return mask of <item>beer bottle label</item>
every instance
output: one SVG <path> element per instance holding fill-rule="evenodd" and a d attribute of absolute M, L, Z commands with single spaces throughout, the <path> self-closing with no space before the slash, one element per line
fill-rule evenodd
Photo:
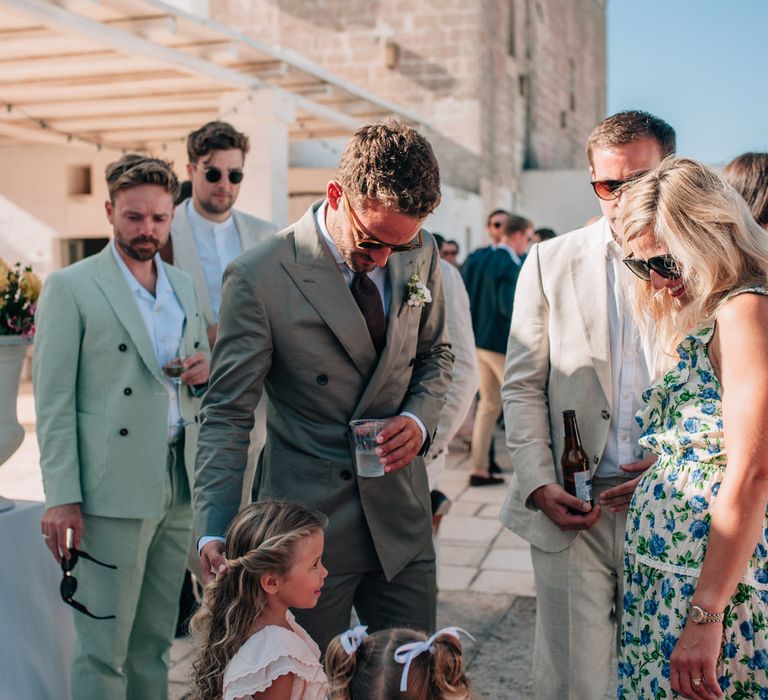
<path fill-rule="evenodd" d="M 586 502 L 591 502 L 593 497 L 591 472 L 587 471 L 575 472 L 574 477 L 575 493 L 576 497 Z"/>

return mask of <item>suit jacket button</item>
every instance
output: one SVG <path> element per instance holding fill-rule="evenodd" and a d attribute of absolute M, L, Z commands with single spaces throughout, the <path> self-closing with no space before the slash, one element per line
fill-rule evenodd
<path fill-rule="evenodd" d="M 118 347 L 119 351 L 123 352 L 127 351 L 127 346 L 125 343 L 121 343 Z"/>
<path fill-rule="evenodd" d="M 132 393 L 132 389 L 130 387 L 126 387 L 124 390 L 124 394 L 129 397 Z"/>
<path fill-rule="evenodd" d="M 328 376 L 325 374 L 319 374 L 316 379 L 317 383 L 321 386 L 323 386 L 327 385 L 328 381 Z"/>
<path fill-rule="evenodd" d="M 603 409 L 601 413 L 602 418 L 606 420 L 607 420 L 610 418 L 610 414 L 608 410 L 604 409 Z"/>
<path fill-rule="evenodd" d="M 125 428 L 121 428 L 123 429 L 120 429 L 119 434 L 122 436 L 127 436 L 129 431 Z"/>
<path fill-rule="evenodd" d="M 343 470 L 340 472 L 340 476 L 342 479 L 347 481 L 352 479 L 352 472 L 348 470 Z"/>

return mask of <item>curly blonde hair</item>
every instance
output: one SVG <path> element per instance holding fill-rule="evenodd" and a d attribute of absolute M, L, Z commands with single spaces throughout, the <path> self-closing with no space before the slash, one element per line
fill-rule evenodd
<path fill-rule="evenodd" d="M 273 573 L 283 576 L 288 573 L 293 563 L 298 541 L 325 528 L 328 519 L 322 514 L 310 511 L 295 503 L 272 501 L 263 501 L 246 506 L 233 520 L 226 534 L 225 553 L 228 571 L 209 582 L 205 588 L 202 605 L 190 621 L 190 629 L 194 637 L 198 651 L 193 666 L 193 680 L 197 695 L 202 700 L 214 700 L 221 697 L 224 672 L 228 663 L 248 637 L 248 632 L 254 621 L 265 610 L 267 595 L 259 582 L 263 575 Z"/>
<path fill-rule="evenodd" d="M 371 199 L 402 214 L 419 219 L 424 218 L 437 207 L 441 200 L 439 166 L 428 140 L 411 127 L 392 119 L 380 123 L 366 125 L 356 130 L 344 149 L 336 176 L 353 205 L 364 206 L 366 199 Z"/>
<path fill-rule="evenodd" d="M 768 279 L 768 233 L 756 223 L 742 197 L 712 169 L 692 159 L 669 157 L 653 170 L 628 188 L 623 197 L 621 220 L 625 254 L 630 254 L 628 242 L 650 230 L 658 243 L 675 258 L 686 290 L 687 303 L 681 307 L 665 292 L 657 293 L 649 282 L 633 278 L 632 298 L 638 323 L 646 330 L 653 323 L 656 343 L 658 369 L 669 358 L 684 335 L 704 324 L 714 323 L 720 305 L 731 290 L 765 284 Z"/>
<path fill-rule="evenodd" d="M 469 682 L 463 669 L 461 644 L 458 638 L 449 634 L 440 635 L 435 641 L 430 652 L 425 652 L 414 657 L 409 672 L 406 692 L 399 691 L 404 666 L 394 660 L 395 651 L 401 645 L 416 641 L 427 640 L 425 633 L 403 628 L 394 628 L 377 632 L 364 639 L 354 654 L 347 654 L 338 636 L 331 641 L 326 651 L 324 663 L 330 686 L 329 700 L 391 700 L 398 698 L 405 700 L 466 700 L 471 697 Z"/>

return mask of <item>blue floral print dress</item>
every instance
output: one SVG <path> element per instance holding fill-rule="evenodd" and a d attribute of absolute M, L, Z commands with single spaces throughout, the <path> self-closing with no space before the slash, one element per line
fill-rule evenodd
<path fill-rule="evenodd" d="M 645 405 L 636 416 L 643 432 L 639 444 L 659 456 L 655 465 L 647 471 L 637 486 L 628 514 L 625 543 L 625 586 L 617 694 L 619 700 L 680 697 L 671 690 L 669 659 L 688 616 L 690 602 L 705 555 L 711 519 L 710 506 L 717 495 L 726 467 L 720 385 L 708 356 L 708 344 L 715 328 L 707 327 L 687 336 L 677 348 L 679 362 L 643 395 Z M 723 649 L 717 668 L 718 681 L 726 699 L 768 698 L 768 518 L 760 538 L 725 615 Z M 768 295 L 767 290 L 752 288 L 733 293 L 754 292 Z"/>

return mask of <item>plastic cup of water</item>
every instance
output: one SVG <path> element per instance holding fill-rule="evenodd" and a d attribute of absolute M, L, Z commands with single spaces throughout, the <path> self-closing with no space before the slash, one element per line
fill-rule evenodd
<path fill-rule="evenodd" d="M 380 477 L 384 475 L 384 467 L 375 451 L 378 446 L 376 440 L 378 435 L 387 425 L 388 419 L 361 419 L 350 422 L 350 429 L 355 451 L 355 461 L 358 475 L 365 478 Z"/>

